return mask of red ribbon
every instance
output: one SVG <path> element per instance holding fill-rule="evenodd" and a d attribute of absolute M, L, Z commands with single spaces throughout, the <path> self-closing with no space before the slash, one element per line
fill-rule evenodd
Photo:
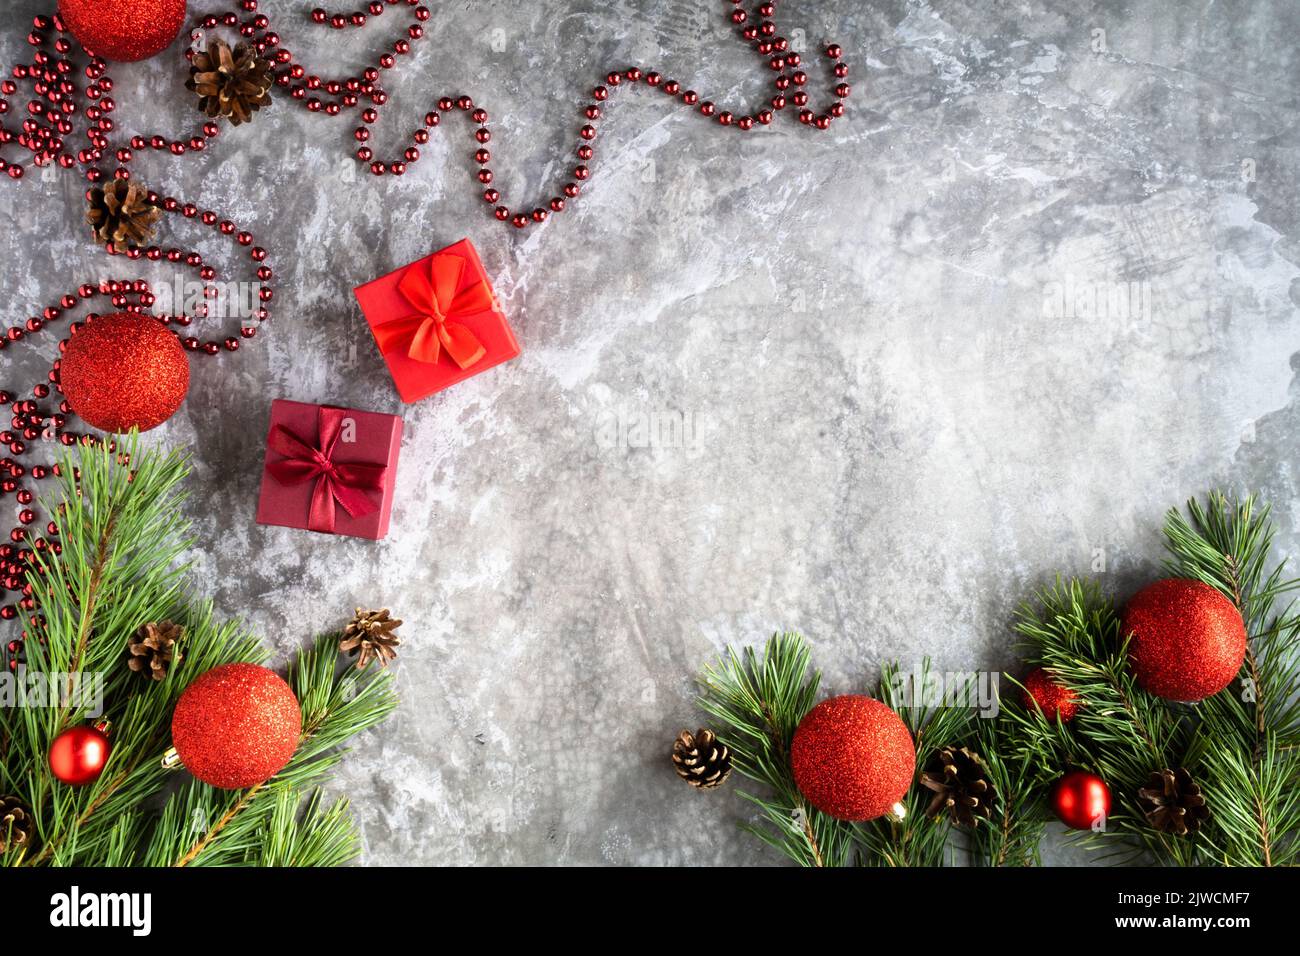
<path fill-rule="evenodd" d="M 381 353 L 403 351 L 412 359 L 425 363 L 437 363 L 443 348 L 462 370 L 468 368 L 484 357 L 486 350 L 471 330 L 462 323 L 464 319 L 495 308 L 495 300 L 490 286 L 485 279 L 479 279 L 462 288 L 461 283 L 467 261 L 455 253 L 443 251 L 431 257 L 427 269 L 418 263 L 408 268 L 399 282 L 399 291 L 415 310 L 415 314 L 376 326 L 374 331 Z"/>
<path fill-rule="evenodd" d="M 334 462 L 334 454 L 342 423 L 348 414 L 344 409 L 321 407 L 318 413 L 319 447 L 314 447 L 279 424 L 273 429 L 268 441 L 271 448 L 285 457 L 266 466 L 273 477 L 283 485 L 295 485 L 315 480 L 310 506 L 308 525 L 309 530 L 331 533 L 335 530 L 336 516 L 335 501 L 353 518 L 371 513 L 378 507 L 366 492 L 381 491 L 388 466 L 354 462 Z"/>

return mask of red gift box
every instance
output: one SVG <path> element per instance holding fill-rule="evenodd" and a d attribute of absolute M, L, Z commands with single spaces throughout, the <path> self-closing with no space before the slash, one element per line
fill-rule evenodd
<path fill-rule="evenodd" d="M 275 399 L 272 404 L 264 471 L 256 519 L 258 524 L 282 526 L 370 539 L 382 539 L 388 531 L 403 423 L 398 416 Z"/>
<path fill-rule="evenodd" d="M 354 291 L 403 402 L 412 403 L 519 356 L 521 349 L 497 301 L 476 250 L 467 238 L 359 288 Z"/>

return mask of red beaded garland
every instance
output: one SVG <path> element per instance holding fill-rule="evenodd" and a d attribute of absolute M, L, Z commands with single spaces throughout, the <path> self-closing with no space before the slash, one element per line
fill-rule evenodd
<path fill-rule="evenodd" d="M 859 821 L 872 819 L 886 814 L 905 796 L 915 773 L 915 748 L 910 732 L 895 712 L 879 701 L 861 695 L 845 695 L 822 701 L 803 718 L 792 739 L 790 757 L 795 780 L 800 791 L 816 809 L 840 819 Z"/>

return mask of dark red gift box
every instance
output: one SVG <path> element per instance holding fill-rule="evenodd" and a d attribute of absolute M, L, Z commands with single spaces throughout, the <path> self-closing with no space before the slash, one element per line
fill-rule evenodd
<path fill-rule="evenodd" d="M 403 425 L 398 416 L 276 399 L 272 404 L 265 462 L 256 520 L 258 524 L 282 526 L 370 539 L 382 539 L 388 531 Z"/>
<path fill-rule="evenodd" d="M 423 259 L 353 290 L 403 402 L 412 403 L 519 356 L 520 346 L 497 302 L 477 252 L 467 238 Z"/>

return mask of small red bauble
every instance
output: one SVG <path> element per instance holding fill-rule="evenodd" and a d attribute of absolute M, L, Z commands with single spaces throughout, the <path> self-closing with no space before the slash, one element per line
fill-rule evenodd
<path fill-rule="evenodd" d="M 69 31 L 89 51 L 107 60 L 125 62 L 142 60 L 161 52 L 176 39 L 186 19 L 186 0 L 58 0 L 58 11 Z"/>
<path fill-rule="evenodd" d="M 1078 696 L 1073 690 L 1056 682 L 1045 668 L 1039 667 L 1029 673 L 1025 678 L 1023 700 L 1025 707 L 1030 710 L 1038 709 L 1049 722 L 1055 722 L 1059 718 L 1063 722 L 1069 722 L 1075 717 L 1078 707 Z"/>
<path fill-rule="evenodd" d="M 1141 688 L 1157 696 L 1175 701 L 1199 701 L 1226 688 L 1241 670 L 1247 645 L 1246 627 L 1237 608 L 1219 591 L 1199 581 L 1173 578 L 1155 582 L 1135 595 L 1124 610 L 1122 625 L 1124 635 L 1131 635 L 1128 652 L 1130 665 Z"/>
<path fill-rule="evenodd" d="M 801 793 L 817 809 L 839 819 L 857 821 L 873 819 L 890 812 L 908 791 L 915 771 L 915 748 L 910 732 L 897 714 L 882 702 L 861 695 L 844 695 L 821 702 L 804 717 L 795 733 L 791 746 L 791 760 L 795 781 Z"/>
<path fill-rule="evenodd" d="M 301 711 L 294 693 L 285 681 L 269 669 L 254 664 L 237 663 L 218 666 L 196 679 L 178 699 L 172 722 L 173 744 L 180 762 L 197 779 L 221 789 L 241 789 L 262 784 L 285 767 L 297 748 L 301 731 Z"/>
<path fill-rule="evenodd" d="M 184 401 L 189 386 L 189 364 L 183 348 L 175 335 L 154 318 L 119 312 L 90 320 L 69 339 L 60 367 L 60 385 L 72 409 L 89 425 L 104 431 L 123 432 L 131 428 L 150 429 L 167 420 Z"/>
<path fill-rule="evenodd" d="M 1109 787 L 1101 777 L 1084 771 L 1070 771 L 1053 785 L 1050 795 L 1050 803 L 1053 811 L 1062 822 L 1073 829 L 1086 830 L 1096 828 L 1103 829 L 1111 807 L 1111 793 Z"/>
<path fill-rule="evenodd" d="M 82 786 L 92 783 L 99 778 L 104 769 L 111 751 L 111 745 L 107 732 L 107 724 L 102 722 L 98 724 L 73 727 L 60 733 L 51 744 L 48 754 L 48 762 L 52 773 L 59 781 L 72 786 Z"/>

